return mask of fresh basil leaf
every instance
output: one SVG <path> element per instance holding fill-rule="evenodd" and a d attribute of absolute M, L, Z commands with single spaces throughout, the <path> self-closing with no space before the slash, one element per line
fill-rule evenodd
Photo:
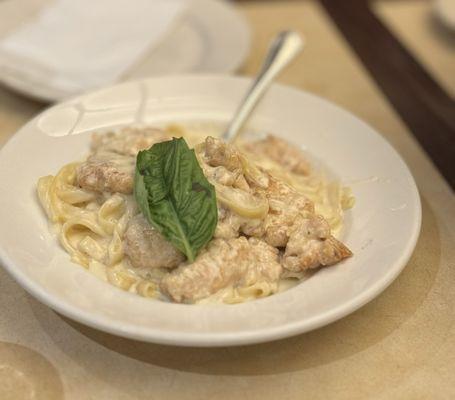
<path fill-rule="evenodd" d="M 148 221 L 154 227 L 177 248 L 185 254 L 190 262 L 194 261 L 198 253 L 210 240 L 213 236 L 218 221 L 215 189 L 206 179 L 194 153 L 194 150 L 190 149 L 183 138 L 175 139 L 155 144 L 147 150 L 141 151 L 137 154 L 134 190 L 135 197 L 141 211 Z"/>

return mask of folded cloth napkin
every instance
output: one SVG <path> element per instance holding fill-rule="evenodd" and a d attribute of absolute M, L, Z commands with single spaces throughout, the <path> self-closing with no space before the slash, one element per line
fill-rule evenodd
<path fill-rule="evenodd" d="M 53 86 L 66 93 L 73 94 L 95 87 L 99 87 L 117 80 L 148 50 L 159 42 L 169 27 L 186 8 L 190 0 L 57 0 L 47 6 L 32 20 L 26 22 L 0 41 L 0 70 L 18 76 L 25 76 L 35 82 L 50 81 Z"/>

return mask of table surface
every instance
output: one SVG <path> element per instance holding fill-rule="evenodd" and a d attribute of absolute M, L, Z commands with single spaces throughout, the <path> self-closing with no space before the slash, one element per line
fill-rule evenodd
<path fill-rule="evenodd" d="M 423 0 L 394 1 L 386 0 L 378 0 L 373 3 L 373 10 L 393 32 L 403 44 L 431 74 L 434 79 L 448 92 L 451 97 L 455 99 L 455 31 L 448 28 L 439 20 L 433 9 L 434 2 Z"/>
<path fill-rule="evenodd" d="M 239 2 L 238 7 L 250 22 L 253 32 L 252 51 L 241 73 L 252 76 L 258 69 L 269 41 L 283 26 L 301 31 L 308 39 L 307 49 L 282 77 L 282 82 L 316 93 L 346 108 L 375 127 L 398 151 L 410 167 L 420 191 L 423 209 L 422 231 L 415 251 L 405 270 L 383 294 L 353 314 L 328 326 L 300 336 L 271 343 L 242 347 L 207 349 L 169 347 L 131 341 L 91 329 L 60 316 L 28 295 L 0 268 L 0 399 L 66 400 L 79 399 L 115 400 L 120 399 L 308 399 L 455 399 L 455 250 L 455 204 L 452 192 L 320 5 L 311 1 Z M 0 145 L 13 135 L 14 131 L 44 107 L 0 87 Z"/>

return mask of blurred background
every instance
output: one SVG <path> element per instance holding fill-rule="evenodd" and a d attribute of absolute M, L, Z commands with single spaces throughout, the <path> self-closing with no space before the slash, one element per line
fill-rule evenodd
<path fill-rule="evenodd" d="M 25 95 L 52 102 L 88 90 L 123 80 L 164 74 L 209 72 L 218 73 L 242 72 L 241 68 L 249 55 L 253 32 L 245 14 L 239 7 L 248 7 L 247 3 L 281 3 L 284 8 L 289 1 L 258 0 L 230 2 L 220 0 L 0 0 L 0 83 Z M 319 5 L 324 8 L 362 60 L 372 56 L 361 54 L 366 51 L 374 54 L 385 63 L 393 54 L 384 53 L 379 43 L 370 41 L 375 26 L 368 23 L 373 18 L 393 37 L 453 99 L 455 92 L 455 0 L 350 0 L 346 1 L 320 0 Z M 281 27 L 288 28 L 291 21 L 280 20 Z M 406 68 L 397 64 L 395 68 Z M 362 39 L 365 43 L 360 49 Z"/>
<path fill-rule="evenodd" d="M 231 73 L 253 75 L 257 73 L 270 40 L 282 29 L 295 29 L 308 39 L 305 51 L 290 68 L 290 73 L 281 75 L 281 81 L 319 94 L 348 108 L 354 95 L 351 87 L 357 83 L 347 79 L 337 58 L 336 50 L 328 48 L 327 29 L 335 34 L 349 50 L 410 130 L 451 185 L 454 185 L 452 162 L 454 156 L 455 106 L 455 0 L 169 0 L 0 0 L 0 116 L 14 104 L 30 109 L 30 117 L 43 106 L 93 89 L 126 80 L 169 74 L 194 73 Z M 8 130 L 17 128 L 10 118 Z"/>

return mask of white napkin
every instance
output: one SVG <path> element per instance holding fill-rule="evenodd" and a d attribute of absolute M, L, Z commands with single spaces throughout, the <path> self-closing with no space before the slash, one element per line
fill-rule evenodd
<path fill-rule="evenodd" d="M 49 81 L 63 92 L 76 93 L 116 81 L 125 72 L 148 50 L 159 42 L 168 28 L 184 10 L 189 0 L 58 0 L 48 6 L 36 17 L 17 28 L 0 42 L 0 74 L 2 69 L 17 76 L 26 76 L 36 82 Z"/>

